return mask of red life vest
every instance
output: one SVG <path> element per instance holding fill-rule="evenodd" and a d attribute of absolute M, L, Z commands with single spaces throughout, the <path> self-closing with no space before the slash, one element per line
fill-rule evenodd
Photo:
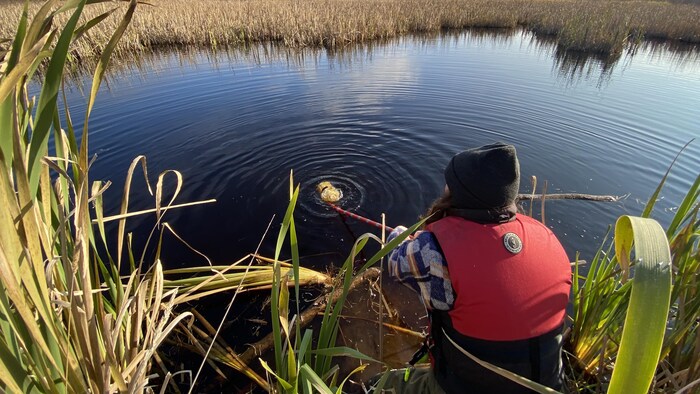
<path fill-rule="evenodd" d="M 525 215 L 516 215 L 515 220 L 500 224 L 481 224 L 452 216 L 436 221 L 426 227 L 435 235 L 446 259 L 450 278 L 455 294 L 454 308 L 448 312 L 454 330 L 468 337 L 493 341 L 510 341 L 532 338 L 547 333 L 560 326 L 564 321 L 571 283 L 571 270 L 568 257 L 554 234 L 543 224 Z M 507 233 L 514 233 L 522 243 L 522 248 L 519 252 L 509 251 L 503 241 Z"/>

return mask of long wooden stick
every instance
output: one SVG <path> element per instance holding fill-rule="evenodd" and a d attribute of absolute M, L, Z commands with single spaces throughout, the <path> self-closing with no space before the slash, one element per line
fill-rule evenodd
<path fill-rule="evenodd" d="M 559 194 L 518 194 L 517 200 L 541 200 L 545 197 L 547 200 L 558 199 L 587 200 L 589 201 L 616 202 L 621 200 L 627 197 L 628 195 L 619 196 L 607 195 L 596 195 L 576 193 L 561 193 Z"/>
<path fill-rule="evenodd" d="M 140 211 L 130 212 L 123 214 L 106 217 L 102 219 L 103 222 L 107 222 L 126 218 L 143 214 L 156 212 L 156 208 L 151 209 L 143 210 Z M 210 200 L 205 200 L 174 205 L 166 206 L 161 207 L 160 210 L 163 211 L 172 209 L 198 205 L 216 202 L 216 199 L 208 199 Z M 96 223 L 99 221 L 93 218 L 92 223 Z"/>

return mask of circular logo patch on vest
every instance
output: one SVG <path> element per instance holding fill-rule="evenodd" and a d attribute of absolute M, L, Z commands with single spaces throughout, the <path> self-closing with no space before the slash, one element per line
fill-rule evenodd
<path fill-rule="evenodd" d="M 510 252 L 514 254 L 519 253 L 522 249 L 522 242 L 518 235 L 514 233 L 510 232 L 503 235 L 503 242 L 506 249 Z"/>

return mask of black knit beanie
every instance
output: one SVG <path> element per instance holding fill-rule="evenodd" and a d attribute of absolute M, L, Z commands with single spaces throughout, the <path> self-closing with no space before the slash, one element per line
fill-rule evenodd
<path fill-rule="evenodd" d="M 451 193 L 452 204 L 454 208 L 473 209 L 496 209 L 506 207 L 515 201 L 519 190 L 520 172 L 515 147 L 501 142 L 466 150 L 454 156 L 447 165 L 444 174 L 447 185 Z"/>

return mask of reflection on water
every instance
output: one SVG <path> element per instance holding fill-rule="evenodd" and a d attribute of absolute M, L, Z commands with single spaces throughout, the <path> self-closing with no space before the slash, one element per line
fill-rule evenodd
<path fill-rule="evenodd" d="M 613 73 L 615 67 L 621 59 L 622 55 L 618 53 L 609 55 L 571 50 L 565 49 L 557 44 L 557 37 L 550 35 L 533 34 L 533 43 L 541 53 L 551 57 L 553 62 L 552 66 L 553 72 L 559 79 L 564 81 L 566 85 L 573 85 L 582 80 L 597 80 L 597 86 L 602 87 Z M 628 51 L 629 55 L 634 52 Z"/>
<path fill-rule="evenodd" d="M 568 51 L 558 47 L 555 52 L 554 60 L 554 66 L 559 70 L 559 76 L 568 82 L 573 83 L 581 78 L 588 79 L 592 77 L 597 77 L 599 86 L 603 85 L 609 78 L 613 70 L 619 59 L 619 56 L 611 60 L 609 57 L 602 58 L 575 51 Z"/>
<path fill-rule="evenodd" d="M 136 72 L 149 73 L 167 63 L 175 56 L 181 67 L 188 67 L 202 62 L 202 56 L 214 67 L 227 67 L 234 62 L 244 62 L 257 65 L 284 62 L 290 67 L 302 67 L 310 62 L 318 64 L 321 58 L 327 59 L 329 68 L 351 67 L 355 64 L 371 60 L 374 53 L 395 49 L 407 43 L 418 48 L 433 48 L 437 39 L 447 50 L 450 46 L 471 45 L 507 46 L 516 44 L 532 47 L 552 60 L 552 68 L 557 76 L 568 84 L 573 84 L 580 80 L 596 80 L 601 87 L 606 82 L 620 62 L 624 68 L 636 55 L 653 59 L 663 58 L 672 68 L 700 70 L 700 45 L 676 41 L 648 40 L 628 44 L 624 52 L 609 55 L 568 50 L 558 46 L 556 37 L 520 30 L 491 28 L 435 32 L 363 43 L 333 50 L 318 48 L 293 49 L 276 42 L 245 45 L 231 49 L 222 48 L 196 49 L 185 47 L 164 48 L 158 52 L 137 54 L 138 56 L 115 60 L 111 67 L 109 78 L 134 77 Z M 85 71 L 90 71 L 93 65 L 84 63 L 81 67 L 73 70 L 72 81 L 77 84 L 83 84 Z"/>

